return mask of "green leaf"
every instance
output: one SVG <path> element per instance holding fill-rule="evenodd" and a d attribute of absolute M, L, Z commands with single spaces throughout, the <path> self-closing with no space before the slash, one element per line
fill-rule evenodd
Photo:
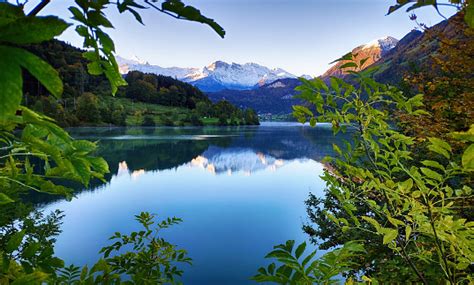
<path fill-rule="evenodd" d="M 113 28 L 113 26 L 109 20 L 99 11 L 97 10 L 92 10 L 94 11 L 89 11 L 87 14 L 87 22 L 90 26 L 97 27 L 102 26 L 108 28 Z"/>
<path fill-rule="evenodd" d="M 474 144 L 471 144 L 464 152 L 462 158 L 462 163 L 463 167 L 470 170 L 474 170 Z"/>
<path fill-rule="evenodd" d="M 224 39 L 225 34 L 225 30 L 218 24 L 212 19 L 206 17 L 201 14 L 199 10 L 191 6 L 187 6 L 179 0 L 167 0 L 161 4 L 163 10 L 175 13 L 179 17 L 181 17 L 188 20 L 198 22 L 209 25 L 216 33 Z"/>
<path fill-rule="evenodd" d="M 388 229 L 386 228 L 382 230 L 384 230 L 383 239 L 383 244 L 387 244 L 393 241 L 398 235 L 398 231 L 395 229 Z"/>
<path fill-rule="evenodd" d="M 20 105 L 23 93 L 22 89 L 23 85 L 21 69 L 19 65 L 14 61 L 14 59 L 4 54 L 0 57 L 0 91 L 0 121 L 3 121 L 10 116 L 15 114 Z M 0 53 L 4 50 L 4 46 L 0 46 Z"/>
<path fill-rule="evenodd" d="M 10 197 L 3 193 L 0 193 L 0 205 L 2 205 L 14 202 L 15 201 L 10 198 Z"/>
<path fill-rule="evenodd" d="M 444 181 L 443 180 L 443 176 L 438 173 L 428 168 L 421 167 L 420 169 L 422 173 L 426 175 L 428 178 L 436 180 L 440 182 Z"/>
<path fill-rule="evenodd" d="M 109 168 L 107 163 L 104 158 L 98 157 L 91 157 L 93 158 L 89 158 L 89 160 L 95 171 L 96 171 L 100 173 L 107 173 L 109 172 Z"/>
<path fill-rule="evenodd" d="M 16 279 L 10 284 L 13 285 L 31 285 L 44 284 L 41 282 L 43 282 L 48 278 L 48 274 L 38 271 L 36 271 L 30 274 L 22 275 L 17 279 Z"/>
<path fill-rule="evenodd" d="M 412 229 L 410 225 L 407 225 L 405 228 L 405 238 L 408 243 L 408 241 L 409 240 L 412 230 Z"/>
<path fill-rule="evenodd" d="M 428 139 L 432 145 L 439 147 L 446 150 L 450 152 L 452 151 L 451 146 L 446 142 L 438 138 L 432 137 L 428 138 Z"/>
<path fill-rule="evenodd" d="M 14 5 L 7 3 L 2 2 L 1 4 L 0 2 L 0 26 L 3 26 L 11 22 L 12 22 L 21 17 L 24 17 L 24 14 L 23 10 L 20 6 Z"/>
<path fill-rule="evenodd" d="M 313 112 L 307 108 L 308 107 L 297 105 L 293 105 L 295 106 L 292 106 L 294 111 L 298 113 L 301 113 L 305 114 L 309 116 L 313 116 Z"/>
<path fill-rule="evenodd" d="M 465 12 L 464 19 L 466 23 L 470 28 L 474 28 L 474 6 L 471 1 L 466 7 Z"/>
<path fill-rule="evenodd" d="M 114 52 L 115 50 L 115 46 L 113 41 L 107 34 L 100 30 L 97 30 L 96 33 L 100 41 L 103 48 L 106 53 Z"/>
<path fill-rule="evenodd" d="M 69 9 L 73 15 L 74 16 L 73 19 L 74 19 L 81 22 L 85 24 L 87 21 L 83 13 L 76 7 L 69 7 Z"/>
<path fill-rule="evenodd" d="M 61 34 L 70 25 L 57 17 L 51 16 L 47 17 L 26 17 L 20 18 L 6 25 L 0 27 L 0 42 L 6 42 L 16 44 L 25 44 L 38 43 L 52 39 Z"/>
<path fill-rule="evenodd" d="M 339 67 L 339 69 L 352 68 L 356 68 L 358 67 L 356 63 L 352 62 L 348 62 L 344 64 Z"/>
<path fill-rule="evenodd" d="M 437 145 L 436 145 L 433 144 L 428 146 L 428 149 L 431 150 L 431 151 L 442 155 L 448 159 L 450 158 L 450 153 L 445 149 Z"/>
<path fill-rule="evenodd" d="M 304 252 L 306 247 L 306 242 L 304 242 L 300 244 L 297 248 L 295 252 L 295 255 L 298 260 Z"/>
<path fill-rule="evenodd" d="M 349 61 L 354 60 L 352 59 L 356 56 L 350 52 L 346 54 L 340 58 L 337 59 L 329 63 L 330 64 L 331 64 L 341 61 Z"/>
<path fill-rule="evenodd" d="M 25 258 L 30 258 L 40 249 L 41 245 L 39 244 L 40 243 L 34 242 L 30 244 L 23 250 L 22 256 Z"/>
<path fill-rule="evenodd" d="M 11 236 L 7 243 L 5 248 L 8 253 L 10 253 L 18 249 L 25 235 L 25 231 L 23 230 L 18 232 L 17 232 Z"/>
<path fill-rule="evenodd" d="M 95 61 L 87 64 L 87 66 L 89 74 L 94 75 L 101 75 L 103 72 L 102 65 L 101 67 L 100 62 Z"/>
<path fill-rule="evenodd" d="M 408 179 L 403 182 L 399 183 L 400 186 L 403 192 L 407 192 L 410 191 L 413 186 L 413 180 L 410 178 Z"/>
<path fill-rule="evenodd" d="M 63 91 L 63 85 L 61 80 L 57 71 L 46 62 L 37 56 L 25 50 L 19 48 L 9 47 L 4 47 L 0 46 L 0 54 L 9 57 L 13 60 L 19 65 L 29 71 L 50 93 L 56 97 L 60 97 Z"/>
<path fill-rule="evenodd" d="M 443 171 L 445 170 L 444 166 L 439 163 L 436 161 L 429 160 L 426 160 L 422 161 L 422 163 L 423 165 L 439 169 Z"/>
<path fill-rule="evenodd" d="M 381 229 L 381 225 L 374 219 L 370 217 L 364 216 L 362 216 L 362 219 L 368 222 L 378 231 Z"/>

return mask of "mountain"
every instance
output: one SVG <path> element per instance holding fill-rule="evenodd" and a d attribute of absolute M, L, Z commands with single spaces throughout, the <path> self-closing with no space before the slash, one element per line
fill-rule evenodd
<path fill-rule="evenodd" d="M 251 108 L 262 114 L 270 113 L 273 114 L 288 114 L 292 112 L 292 106 L 295 105 L 304 103 L 299 99 L 293 97 L 297 92 L 293 89 L 301 83 L 298 79 L 292 78 L 287 78 L 285 79 L 280 79 L 251 90 L 231 90 L 227 89 L 216 92 L 208 92 L 207 94 L 211 101 L 216 102 L 224 99 L 241 108 Z"/>
<path fill-rule="evenodd" d="M 293 89 L 300 84 L 300 80 L 294 78 L 279 79 L 251 90 L 222 90 L 215 92 L 206 92 L 210 99 L 214 102 L 224 99 L 242 108 L 251 107 L 261 114 L 269 113 L 276 114 L 288 114 L 292 112 L 292 106 L 298 104 L 303 104 L 301 100 L 294 97 L 298 92 Z M 364 45 L 359 46 L 352 50 L 354 53 L 358 53 L 357 59 L 369 57 L 366 63 L 367 67 L 375 63 L 392 50 L 397 45 L 398 40 L 392 37 L 385 37 L 370 42 Z M 337 63 L 321 76 L 321 78 L 328 78 L 331 76 L 345 76 L 337 68 L 344 63 Z M 312 76 L 304 75 L 303 78 L 312 80 Z"/>
<path fill-rule="evenodd" d="M 189 81 L 185 79 L 199 73 L 201 71 L 196 68 L 186 68 L 174 67 L 164 68 L 156 65 L 152 65 L 147 62 L 141 60 L 134 56 L 134 59 L 127 59 L 117 56 L 116 59 L 119 66 L 119 70 L 121 74 L 126 74 L 130 71 L 139 71 L 145 73 L 152 73 L 157 75 L 161 75 L 168 76 L 184 81 Z"/>
<path fill-rule="evenodd" d="M 368 58 L 364 65 L 364 67 L 370 66 L 382 58 L 389 53 L 392 49 L 396 47 L 399 41 L 393 37 L 387 36 L 386 37 L 374 40 L 366 44 L 359 46 L 355 48 L 351 51 L 353 55 L 356 55 L 354 60 L 359 61 L 366 58 Z M 347 70 L 352 70 L 354 69 L 348 68 L 343 71 L 339 68 L 348 61 L 340 61 L 335 64 L 324 73 L 320 78 L 327 79 L 332 76 L 340 77 L 347 74 Z"/>
<path fill-rule="evenodd" d="M 296 78 L 296 76 L 280 68 L 271 69 L 267 67 L 254 63 L 239 64 L 235 63 L 230 64 L 222 61 L 217 61 L 201 69 L 197 68 L 188 68 L 172 67 L 166 68 L 156 65 L 152 65 L 146 62 L 136 59 L 126 59 L 118 56 L 117 59 L 121 73 L 125 74 L 132 70 L 174 77 L 178 79 L 189 83 L 196 86 L 205 92 L 213 92 L 226 89 L 239 90 L 249 90 L 261 86 L 279 79 L 288 78 Z"/>

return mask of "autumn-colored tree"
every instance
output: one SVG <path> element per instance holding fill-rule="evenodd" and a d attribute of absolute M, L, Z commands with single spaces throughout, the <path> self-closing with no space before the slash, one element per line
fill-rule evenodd
<path fill-rule="evenodd" d="M 415 92 L 425 94 L 425 109 L 430 114 L 420 117 L 416 117 L 398 114 L 398 118 L 406 131 L 416 137 L 425 138 L 431 136 L 443 137 L 451 131 L 466 131 L 474 121 L 474 74 L 473 70 L 474 64 L 474 29 L 469 27 L 463 20 L 463 12 L 450 19 L 449 29 L 439 30 L 426 28 L 423 24 L 419 24 L 425 31 L 426 36 L 433 40 L 425 42 L 429 44 L 439 44 L 437 52 L 431 54 L 429 59 L 425 61 L 426 65 L 419 68 L 419 72 L 413 72 L 405 76 L 404 80 L 407 86 Z M 416 21 L 416 15 L 411 18 Z"/>

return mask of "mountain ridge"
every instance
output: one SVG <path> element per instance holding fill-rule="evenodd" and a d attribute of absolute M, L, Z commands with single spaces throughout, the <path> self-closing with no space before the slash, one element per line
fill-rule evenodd
<path fill-rule="evenodd" d="M 224 99 L 240 107 L 247 107 L 255 109 L 259 114 L 267 114 L 282 115 L 292 113 L 292 105 L 303 104 L 305 103 L 294 96 L 299 93 L 293 89 L 301 83 L 297 78 L 286 78 L 277 80 L 265 84 L 256 89 L 250 90 L 222 90 L 215 92 L 206 92 L 211 101 L 216 102 Z M 387 36 L 358 46 L 351 51 L 359 53 L 358 59 L 369 57 L 366 63 L 366 67 L 372 65 L 395 48 L 398 40 L 389 36 Z M 345 74 L 338 69 L 343 63 L 339 62 L 334 65 L 319 78 L 327 79 L 331 76 L 343 77 Z M 306 79 L 313 79 L 306 76 L 301 76 Z"/>
<path fill-rule="evenodd" d="M 211 92 L 220 91 L 225 89 L 244 90 L 250 90 L 282 78 L 296 78 L 297 76 L 288 72 L 281 68 L 271 68 L 255 63 L 248 63 L 242 64 L 234 63 L 229 63 L 222 61 L 216 61 L 202 68 L 162 67 L 158 65 L 153 65 L 143 61 L 123 58 L 124 57 L 116 56 L 120 71 L 123 75 L 131 71 L 139 71 L 147 73 L 151 73 L 174 77 L 178 79 L 196 86 L 205 92 Z"/>

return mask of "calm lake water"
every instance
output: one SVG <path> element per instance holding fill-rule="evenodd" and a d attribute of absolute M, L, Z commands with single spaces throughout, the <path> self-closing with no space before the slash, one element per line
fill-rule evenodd
<path fill-rule="evenodd" d="M 100 141 L 100 153 L 109 163 L 111 170 L 107 183 L 95 185 L 88 189 L 78 189 L 77 198 L 70 202 L 62 201 L 51 202 L 43 207 L 47 211 L 59 209 L 65 212 L 63 231 L 57 241 L 56 253 L 68 263 L 79 265 L 90 264 L 99 258 L 99 250 L 108 243 L 108 238 L 116 231 L 126 233 L 140 228 L 132 217 L 142 211 L 149 211 L 163 218 L 174 216 L 182 218 L 184 222 L 163 232 L 163 237 L 187 251 L 193 260 L 193 266 L 184 265 L 183 284 L 248 284 L 258 268 L 268 262 L 263 257 L 276 245 L 292 238 L 298 242 L 308 239 L 301 229 L 303 223 L 307 220 L 304 202 L 310 192 L 319 195 L 323 193 L 324 185 L 319 177 L 324 168 L 319 162 L 324 156 L 333 154 L 332 144 L 341 142 L 342 136 L 334 137 L 329 126 L 324 125 L 314 128 L 291 123 L 266 123 L 258 127 L 155 128 L 112 129 L 104 128 L 87 128 L 70 130 L 74 137 Z"/>

